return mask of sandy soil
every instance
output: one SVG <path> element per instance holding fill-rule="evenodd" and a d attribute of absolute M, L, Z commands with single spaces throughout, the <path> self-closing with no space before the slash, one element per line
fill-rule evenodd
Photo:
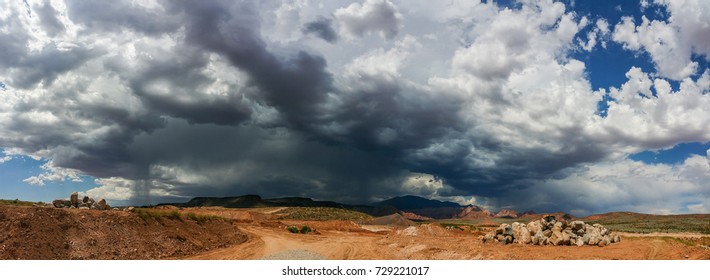
<path fill-rule="evenodd" d="M 219 249 L 189 257 L 191 259 L 258 259 L 287 250 L 307 250 L 335 260 L 366 259 L 539 259 L 561 260 L 566 259 L 600 259 L 604 260 L 617 259 L 643 260 L 648 259 L 710 259 L 710 250 L 704 247 L 685 244 L 674 239 L 653 236 L 647 237 L 625 236 L 622 242 L 603 247 L 591 246 L 578 247 L 574 246 L 548 246 L 484 244 L 478 239 L 478 234 L 453 231 L 447 236 L 443 234 L 435 236 L 419 227 L 417 235 L 411 235 L 411 230 L 403 229 L 393 229 L 386 235 L 372 233 L 366 230 L 359 232 L 322 231 L 317 235 L 292 234 L 281 228 L 273 228 L 257 226 L 244 226 L 240 228 L 249 235 L 247 242 L 229 248 Z"/>

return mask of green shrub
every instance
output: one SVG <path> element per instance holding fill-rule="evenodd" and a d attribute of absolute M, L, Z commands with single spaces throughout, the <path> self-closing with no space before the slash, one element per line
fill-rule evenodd
<path fill-rule="evenodd" d="M 312 229 L 308 226 L 303 226 L 300 231 L 300 233 L 304 234 L 308 234 L 306 233 L 312 232 Z"/>
<path fill-rule="evenodd" d="M 298 227 L 292 226 L 288 226 L 287 229 L 289 232 L 293 233 L 297 233 L 300 231 L 296 228 Z"/>

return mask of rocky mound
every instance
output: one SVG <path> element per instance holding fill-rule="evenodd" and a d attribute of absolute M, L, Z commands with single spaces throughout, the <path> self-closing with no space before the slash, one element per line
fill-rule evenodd
<path fill-rule="evenodd" d="M 170 217 L 141 217 L 136 213 L 124 211 L 84 211 L 76 209 L 63 209 L 40 207 L 1 206 L 0 211 L 0 259 L 22 259 L 26 260 L 45 259 L 149 259 L 178 258 L 195 254 L 218 248 L 226 247 L 246 241 L 247 237 L 234 225 L 226 219 L 212 219 L 198 222 L 190 219 Z"/>
<path fill-rule="evenodd" d="M 59 208 L 73 208 L 86 209 L 109 210 L 113 209 L 108 204 L 105 199 L 100 199 L 97 203 L 94 199 L 84 195 L 83 199 L 79 200 L 79 196 L 77 192 L 73 192 L 70 196 L 70 200 L 60 199 L 54 200 L 52 203 L 54 207 Z"/>
<path fill-rule="evenodd" d="M 496 241 L 505 244 L 517 243 L 522 244 L 545 245 L 574 245 L 578 246 L 589 245 L 596 245 L 602 247 L 613 243 L 620 242 L 620 236 L 612 232 L 606 228 L 598 224 L 591 225 L 587 224 L 582 221 L 557 221 L 554 216 L 547 216 L 541 219 L 533 221 L 527 224 L 515 222 L 511 225 L 507 224 L 501 224 L 496 230 L 485 235 L 482 239 L 484 243 Z"/>
<path fill-rule="evenodd" d="M 411 226 L 401 230 L 395 232 L 396 235 L 405 236 L 433 236 L 431 237 L 437 236 L 441 237 L 442 236 L 449 236 L 453 235 L 446 229 L 442 227 L 438 224 L 425 224 L 418 226 Z"/>

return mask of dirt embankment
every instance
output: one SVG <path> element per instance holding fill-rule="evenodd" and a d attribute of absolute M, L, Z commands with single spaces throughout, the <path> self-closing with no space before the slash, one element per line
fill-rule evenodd
<path fill-rule="evenodd" d="M 24 207 L 2 206 L 0 210 L 0 259 L 153 259 L 180 258 L 215 249 L 229 247 L 246 241 L 247 237 L 233 224 L 225 219 L 198 221 L 168 217 L 152 217 L 142 218 L 133 212 L 43 208 L 41 207 Z"/>

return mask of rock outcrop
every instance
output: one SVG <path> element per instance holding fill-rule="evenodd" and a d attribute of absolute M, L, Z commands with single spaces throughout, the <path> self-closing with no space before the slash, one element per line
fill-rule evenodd
<path fill-rule="evenodd" d="M 502 224 L 495 230 L 485 235 L 482 239 L 484 243 L 491 242 L 499 242 L 503 244 L 509 244 L 513 243 L 539 245 L 570 246 L 594 245 L 602 247 L 621 241 L 621 237 L 601 225 L 597 224 L 590 225 L 580 221 L 557 221 L 554 216 L 546 216 L 541 219 L 533 221 L 527 224 L 515 222 L 511 224 Z"/>
<path fill-rule="evenodd" d="M 70 196 L 70 200 L 61 199 L 53 200 L 52 205 L 56 208 L 69 208 L 88 209 L 107 210 L 111 210 L 112 208 L 104 199 L 100 199 L 98 203 L 93 199 L 87 196 L 83 197 L 83 199 L 79 200 L 78 192 L 73 192 Z"/>

